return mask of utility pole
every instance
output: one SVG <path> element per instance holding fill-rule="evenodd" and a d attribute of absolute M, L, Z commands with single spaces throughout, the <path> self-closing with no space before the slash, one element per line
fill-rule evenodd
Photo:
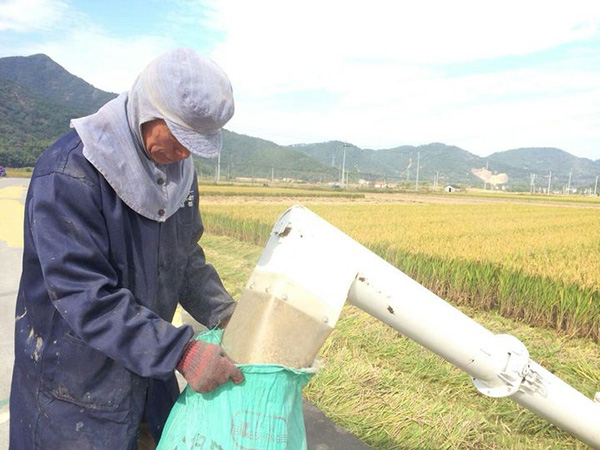
<path fill-rule="evenodd" d="M 346 148 L 351 146 L 349 144 L 345 143 L 343 143 L 343 158 L 341 174 L 340 181 L 340 185 L 345 187 L 346 183 L 346 175 L 345 171 L 346 157 Z"/>
<path fill-rule="evenodd" d="M 221 152 L 219 152 L 218 157 L 217 166 L 216 179 L 216 183 L 218 183 L 220 182 L 220 178 L 221 160 Z"/>
<path fill-rule="evenodd" d="M 416 181 L 415 188 L 417 192 L 419 188 L 419 179 L 420 161 L 420 152 L 418 152 L 417 168 L 416 175 Z"/>
<path fill-rule="evenodd" d="M 487 186 L 487 182 L 488 181 L 484 180 L 484 190 L 486 190 Z M 486 172 L 488 169 L 489 165 L 489 161 L 486 161 Z"/>
<path fill-rule="evenodd" d="M 552 175 L 552 171 L 550 171 L 549 174 L 548 186 L 547 190 L 547 194 L 550 195 L 551 191 L 551 183 Z"/>
<path fill-rule="evenodd" d="M 595 182 L 594 193 L 595 197 L 597 194 L 597 189 L 599 176 L 596 176 Z"/>
<path fill-rule="evenodd" d="M 344 186 L 345 182 L 345 167 L 346 153 L 346 149 L 344 145 L 343 154 L 343 159 L 341 177 L 341 186 Z"/>
<path fill-rule="evenodd" d="M 572 168 L 571 171 L 569 173 L 569 177 L 567 191 L 567 195 L 570 195 L 571 191 L 571 184 L 572 172 Z"/>
<path fill-rule="evenodd" d="M 535 190 L 535 177 L 536 177 L 535 173 L 530 173 L 530 194 L 533 194 Z"/>

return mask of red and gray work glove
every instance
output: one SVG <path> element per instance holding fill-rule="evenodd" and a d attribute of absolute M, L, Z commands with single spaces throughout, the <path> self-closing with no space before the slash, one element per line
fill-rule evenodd
<path fill-rule="evenodd" d="M 242 374 L 231 359 L 226 354 L 221 346 L 196 340 L 190 340 L 186 345 L 182 356 L 177 366 L 177 370 L 182 374 L 188 383 L 195 392 L 206 393 L 211 391 L 230 380 L 237 384 L 241 383 L 244 378 Z"/>

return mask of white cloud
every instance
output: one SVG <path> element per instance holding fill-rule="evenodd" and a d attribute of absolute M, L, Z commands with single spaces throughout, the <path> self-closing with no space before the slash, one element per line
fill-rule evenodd
<path fill-rule="evenodd" d="M 552 72 L 541 68 L 447 78 L 424 72 L 421 78 L 416 71 L 399 83 L 391 83 L 394 77 L 388 67 L 389 79 L 380 77 L 366 90 L 349 91 L 340 104 L 332 109 L 301 111 L 283 111 L 267 107 L 261 99 L 241 102 L 231 127 L 246 133 L 268 138 L 282 144 L 340 139 L 368 148 L 386 148 L 406 144 L 418 145 L 436 141 L 459 146 L 477 154 L 529 146 L 557 146 L 580 156 L 597 154 L 596 144 L 600 138 L 600 74 L 590 74 L 576 69 L 563 73 Z M 349 72 L 344 81 L 349 86 L 362 86 L 356 79 L 369 78 L 368 69 Z"/>
<path fill-rule="evenodd" d="M 11 49 L 3 48 L 1 53 L 28 55 L 36 53 L 44 53 L 73 74 L 101 89 L 118 93 L 129 89 L 137 74 L 153 59 L 174 46 L 172 38 L 155 35 L 130 35 L 126 30 L 124 34 L 117 35 L 108 33 L 99 22 L 87 16 L 67 3 L 53 0 L 12 0 L 0 6 L 0 32 L 3 22 L 12 20 L 15 25 L 12 30 L 27 31 L 44 28 L 46 39 L 42 41 L 22 39 L 15 42 Z M 29 28 L 25 28 L 26 19 Z"/>
<path fill-rule="evenodd" d="M 336 75 L 343 73 L 345 65 L 355 62 L 372 63 L 387 61 L 399 64 L 434 64 L 467 61 L 530 53 L 588 37 L 596 32 L 600 14 L 600 3 L 589 1 L 558 2 L 544 1 L 507 1 L 496 3 L 463 0 L 410 2 L 378 0 L 368 2 L 306 0 L 293 7 L 289 3 L 275 0 L 237 1 L 213 2 L 215 26 L 227 32 L 227 38 L 215 51 L 215 56 L 228 70 L 244 72 L 241 82 L 260 91 L 269 87 L 273 90 L 335 85 Z"/>
<path fill-rule="evenodd" d="M 156 36 L 115 37 L 107 34 L 100 29 L 89 26 L 71 31 L 63 38 L 36 46 L 36 52 L 45 53 L 72 73 L 82 78 L 96 87 L 105 90 L 118 93 L 128 90 L 136 77 L 150 61 L 174 46 L 170 39 Z"/>
<path fill-rule="evenodd" d="M 0 4 L 0 31 L 44 31 L 42 38 L 36 37 L 32 40 L 28 38 L 12 40 L 9 45 L 0 49 L 0 55 L 5 56 L 45 53 L 69 71 L 101 89 L 118 93 L 129 89 L 135 78 L 151 60 L 177 45 L 186 45 L 193 48 L 202 43 L 198 36 L 207 26 L 210 10 L 190 0 L 174 0 L 161 10 L 164 14 L 158 18 L 141 10 L 138 15 L 139 23 L 124 23 L 124 27 L 120 30 L 112 24 L 103 23 L 101 13 L 91 18 L 78 8 L 76 0 L 8 0 Z M 135 33 L 144 22 L 148 33 Z M 122 8 L 131 7 L 124 1 Z M 147 8 L 154 8 L 151 1 Z"/>
<path fill-rule="evenodd" d="M 294 5 L 274 0 L 216 0 L 211 3 L 213 10 L 213 25 L 227 36 L 215 49 L 213 56 L 232 77 L 238 105 L 231 127 L 242 132 L 272 139 L 281 144 L 338 139 L 373 148 L 438 141 L 461 146 L 478 154 L 524 146 L 559 146 L 576 154 L 594 153 L 600 158 L 594 144 L 599 136 L 594 127 L 600 112 L 600 77 L 597 65 L 587 71 L 575 61 L 569 65 L 558 61 L 521 69 L 502 67 L 502 58 L 518 56 L 522 58 L 540 51 L 552 52 L 558 46 L 597 39 L 600 20 L 600 1 L 506 1 L 499 3 L 463 0 L 414 2 L 375 0 L 368 2 L 307 0 Z M 278 99 L 310 90 L 333 94 L 340 102 L 321 109 L 318 104 L 311 112 L 275 109 Z M 467 63 L 480 74 L 449 74 L 444 72 L 445 63 L 464 68 Z"/>
<path fill-rule="evenodd" d="M 86 17 L 65 0 L 11 0 L 0 3 L 0 30 L 50 30 L 44 43 L 27 44 L 25 39 L 12 54 L 46 53 L 68 70 L 100 88 L 118 93 L 129 88 L 134 78 L 150 60 L 177 44 L 206 49 L 217 39 L 211 55 L 231 77 L 236 97 L 236 114 L 227 128 L 285 144 L 340 139 L 368 148 L 383 148 L 406 144 L 418 145 L 436 141 L 457 145 L 478 154 L 525 146 L 556 146 L 581 156 L 600 158 L 600 149 L 595 149 L 600 137 L 600 61 L 596 47 L 569 54 L 570 62 L 552 59 L 554 48 L 599 41 L 600 1 L 584 0 L 566 2 L 554 0 L 505 1 L 497 4 L 475 0 L 370 1 L 306 0 L 297 4 L 272 0 L 183 0 L 170 3 L 168 11 L 156 32 L 133 35 L 127 30 L 111 35 L 99 20 Z M 543 64 L 527 64 L 527 57 L 543 50 L 547 56 Z M 521 63 L 506 66 L 506 59 Z"/>
<path fill-rule="evenodd" d="M 34 30 L 47 29 L 51 27 L 59 21 L 69 6 L 64 1 L 56 0 L 5 0 L 0 3 L 0 31 L 11 31 L 24 32 Z"/>

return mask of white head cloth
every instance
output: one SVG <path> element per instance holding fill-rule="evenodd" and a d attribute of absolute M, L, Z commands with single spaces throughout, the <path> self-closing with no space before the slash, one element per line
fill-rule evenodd
<path fill-rule="evenodd" d="M 217 156 L 221 147 L 221 128 L 233 114 L 233 97 L 229 81 L 224 73 L 214 62 L 202 57 L 192 50 L 179 48 L 171 51 L 151 62 L 134 83 L 129 93 L 124 93 L 104 106 L 95 114 L 71 121 L 71 126 L 75 128 L 84 145 L 83 154 L 104 177 L 121 199 L 132 209 L 143 216 L 156 221 L 163 222 L 177 211 L 188 197 L 194 174 L 192 158 L 163 165 L 155 163 L 148 156 L 142 139 L 141 124 L 156 119 L 163 119 L 177 139 L 192 152 L 205 157 Z"/>

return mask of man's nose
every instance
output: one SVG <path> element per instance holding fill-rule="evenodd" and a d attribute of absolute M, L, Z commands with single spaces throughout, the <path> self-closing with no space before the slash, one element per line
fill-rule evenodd
<path fill-rule="evenodd" d="M 190 151 L 185 148 L 186 147 L 180 146 L 176 148 L 176 155 L 181 159 L 185 159 L 190 156 Z"/>

